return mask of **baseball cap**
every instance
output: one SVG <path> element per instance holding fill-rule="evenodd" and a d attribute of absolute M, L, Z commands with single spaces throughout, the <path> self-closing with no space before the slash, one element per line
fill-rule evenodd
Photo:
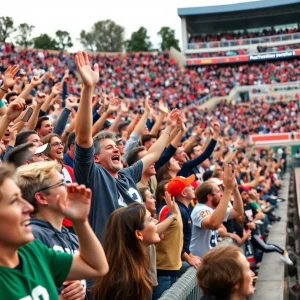
<path fill-rule="evenodd" d="M 36 149 L 33 155 L 39 154 L 42 153 L 45 155 L 49 155 L 48 154 L 50 150 L 50 146 L 47 142 L 47 144 L 45 144 L 41 146 Z"/>
<path fill-rule="evenodd" d="M 192 185 L 192 184 L 195 180 L 195 176 L 194 174 L 186 178 L 185 177 L 177 176 L 171 179 L 168 184 L 167 190 L 170 195 L 174 197 L 175 197 L 181 194 L 182 191 L 188 186 Z"/>
<path fill-rule="evenodd" d="M 219 186 L 219 185 L 223 185 L 223 180 L 220 179 L 215 177 L 212 177 L 208 179 L 210 181 Z"/>
<path fill-rule="evenodd" d="M 245 192 L 247 192 L 252 189 L 252 186 L 247 186 L 239 185 L 238 188 L 240 193 Z"/>

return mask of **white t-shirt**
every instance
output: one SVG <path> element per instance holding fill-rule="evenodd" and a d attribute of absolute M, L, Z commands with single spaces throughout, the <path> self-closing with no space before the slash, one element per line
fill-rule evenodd
<path fill-rule="evenodd" d="M 202 221 L 209 216 L 213 214 L 214 210 L 210 207 L 205 204 L 198 203 L 194 208 L 191 215 L 192 221 L 192 234 L 190 246 L 190 250 L 192 254 L 198 256 L 202 257 L 207 251 L 217 246 L 218 230 L 214 230 L 206 229 L 202 228 Z M 227 221 L 231 208 L 227 208 L 227 211 L 224 218 L 224 221 Z"/>

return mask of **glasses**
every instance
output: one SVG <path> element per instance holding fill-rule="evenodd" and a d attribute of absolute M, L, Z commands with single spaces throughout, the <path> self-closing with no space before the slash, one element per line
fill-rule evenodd
<path fill-rule="evenodd" d="M 60 145 L 64 147 L 64 143 L 62 142 L 56 142 L 49 145 L 52 147 L 58 147 Z"/>
<path fill-rule="evenodd" d="M 61 186 L 65 186 L 65 182 L 66 181 L 62 180 L 59 182 L 44 188 L 36 192 L 39 192 L 44 191 L 49 189 L 54 188 Z"/>

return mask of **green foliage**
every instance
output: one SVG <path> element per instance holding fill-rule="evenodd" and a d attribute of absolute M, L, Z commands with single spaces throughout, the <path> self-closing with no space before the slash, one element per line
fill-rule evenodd
<path fill-rule="evenodd" d="M 107 52 L 120 52 L 123 50 L 124 38 L 124 28 L 111 20 L 105 20 L 103 21 L 99 21 L 94 24 L 90 31 L 87 32 L 84 30 L 81 31 L 79 39 L 81 43 L 86 49 L 90 51 Z"/>
<path fill-rule="evenodd" d="M 151 50 L 152 44 L 151 44 L 149 36 L 147 34 L 147 29 L 143 27 L 140 27 L 138 31 L 132 33 L 131 38 L 130 40 L 127 40 L 125 44 L 127 53 L 128 52 L 147 52 Z"/>
<path fill-rule="evenodd" d="M 14 32 L 17 30 L 13 27 L 14 23 L 13 18 L 5 16 L 7 17 L 0 17 L 0 42 L 4 43 L 9 36 Z"/>
<path fill-rule="evenodd" d="M 161 50 L 163 51 L 168 50 L 172 47 L 180 51 L 179 42 L 179 40 L 175 38 L 175 31 L 168 27 L 162 27 L 158 33 L 162 40 L 161 45 Z"/>
<path fill-rule="evenodd" d="M 32 46 L 33 42 L 33 41 L 31 38 L 32 32 L 35 27 L 26 23 L 23 23 L 19 25 L 17 29 L 18 33 L 18 35 L 16 38 L 16 42 L 17 44 L 26 48 Z"/>
<path fill-rule="evenodd" d="M 34 48 L 40 49 L 53 50 L 57 50 L 59 49 L 56 41 L 49 36 L 48 34 L 41 34 L 41 35 L 33 39 L 34 43 Z"/>
<path fill-rule="evenodd" d="M 60 50 L 65 50 L 67 48 L 71 48 L 73 45 L 72 40 L 69 33 L 66 31 L 59 30 L 55 32 L 56 36 L 56 41 L 57 45 Z"/>

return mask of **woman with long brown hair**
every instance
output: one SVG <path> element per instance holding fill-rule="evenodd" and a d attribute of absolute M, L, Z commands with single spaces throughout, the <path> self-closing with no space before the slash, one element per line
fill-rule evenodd
<path fill-rule="evenodd" d="M 152 289 L 152 283 L 149 271 L 149 263 L 147 257 L 147 248 L 151 245 L 160 241 L 156 225 L 157 221 L 152 218 L 150 212 L 146 210 L 145 206 L 139 203 L 133 203 L 127 207 L 121 208 L 114 211 L 109 218 L 104 235 L 104 249 L 110 266 L 110 270 L 108 274 L 102 278 L 97 279 L 92 292 L 93 299 L 98 300 L 130 300 L 134 299 L 145 300 L 151 299 Z"/>

